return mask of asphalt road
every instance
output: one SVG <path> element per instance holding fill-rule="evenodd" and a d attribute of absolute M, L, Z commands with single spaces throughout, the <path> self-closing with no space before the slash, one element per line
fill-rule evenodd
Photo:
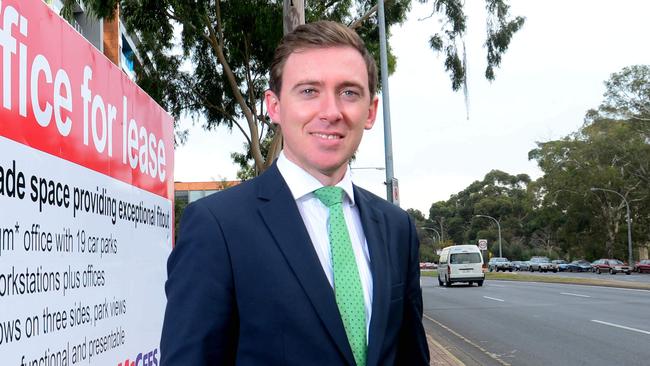
<path fill-rule="evenodd" d="M 422 277 L 422 285 L 424 301 L 425 325 L 428 331 L 436 332 L 442 344 L 468 365 L 650 365 L 650 291 L 586 286 L 506 281 L 486 281 L 483 287 L 458 284 L 449 288 L 439 287 L 435 278 Z"/>

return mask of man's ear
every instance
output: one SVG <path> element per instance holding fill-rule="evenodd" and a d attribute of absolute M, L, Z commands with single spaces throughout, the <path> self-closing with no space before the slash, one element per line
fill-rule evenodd
<path fill-rule="evenodd" d="M 369 107 L 368 116 L 366 121 L 363 127 L 367 130 L 371 129 L 374 125 L 377 114 L 378 106 L 378 100 L 379 100 L 378 96 L 375 96 L 371 101 Z"/>
<path fill-rule="evenodd" d="M 267 90 L 264 95 L 265 99 L 265 102 L 269 116 L 274 123 L 280 123 L 280 107 L 279 98 L 272 90 Z"/>

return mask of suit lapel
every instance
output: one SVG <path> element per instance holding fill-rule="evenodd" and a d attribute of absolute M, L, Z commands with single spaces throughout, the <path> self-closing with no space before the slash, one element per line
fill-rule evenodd
<path fill-rule="evenodd" d="M 382 224 L 384 220 L 383 213 L 372 205 L 369 195 L 355 186 L 355 202 L 359 209 L 362 224 L 368 247 L 370 258 L 370 265 L 373 282 L 373 294 L 372 311 L 368 344 L 367 365 L 378 365 L 385 332 L 390 302 L 390 285 L 388 257 L 386 240 L 387 236 L 386 229 Z"/>
<path fill-rule="evenodd" d="M 258 198 L 264 202 L 260 205 L 259 211 L 261 216 L 298 280 L 328 332 L 344 358 L 350 364 L 354 364 L 354 358 L 340 317 L 333 290 L 325 274 L 291 193 L 275 164 L 258 179 L 259 185 Z"/>

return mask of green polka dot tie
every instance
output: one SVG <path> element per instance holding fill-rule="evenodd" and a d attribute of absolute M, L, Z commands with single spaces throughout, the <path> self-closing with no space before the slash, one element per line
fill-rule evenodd
<path fill-rule="evenodd" d="M 329 208 L 329 226 L 328 230 L 330 243 L 334 276 L 334 285 L 336 301 L 339 309 L 350 345 L 357 365 L 366 365 L 366 328 L 365 305 L 358 268 L 352 247 L 342 208 L 343 189 L 337 187 L 323 187 L 313 192 L 318 199 Z"/>

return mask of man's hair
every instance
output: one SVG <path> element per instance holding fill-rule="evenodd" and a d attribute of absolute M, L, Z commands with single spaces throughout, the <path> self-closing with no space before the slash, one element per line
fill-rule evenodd
<path fill-rule="evenodd" d="M 364 42 L 355 31 L 339 23 L 331 21 L 317 21 L 317 22 L 300 25 L 292 32 L 285 35 L 276 49 L 271 66 L 269 86 L 272 91 L 279 96 L 282 85 L 283 68 L 287 60 L 292 53 L 308 49 L 338 47 L 351 47 L 357 50 L 363 58 L 366 65 L 368 76 L 368 85 L 371 99 L 375 94 L 377 86 L 377 67 L 374 59 L 365 46 Z"/>

